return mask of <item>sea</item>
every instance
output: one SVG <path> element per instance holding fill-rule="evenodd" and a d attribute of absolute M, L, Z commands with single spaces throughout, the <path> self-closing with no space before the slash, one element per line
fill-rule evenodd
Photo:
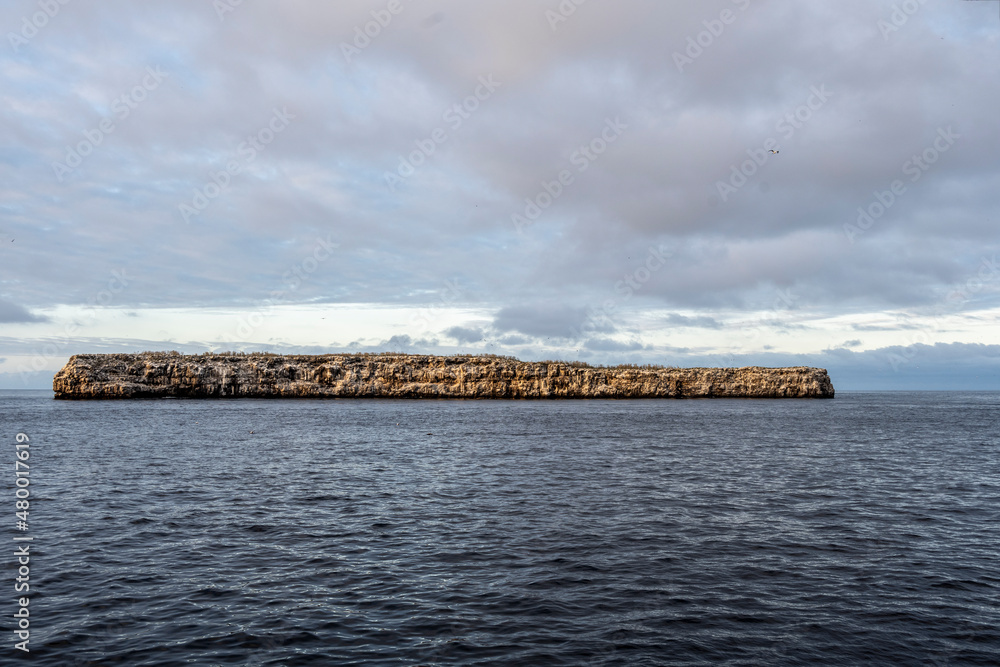
<path fill-rule="evenodd" d="M 0 391 L 3 547 L 0 551 L 0 664 L 45 666 L 402 665 L 1000 665 L 1000 393 L 927 392 L 839 393 L 835 399 L 568 400 L 540 401 L 274 399 L 55 401 L 51 392 Z M 29 506 L 16 507 L 18 489 L 27 489 Z"/>

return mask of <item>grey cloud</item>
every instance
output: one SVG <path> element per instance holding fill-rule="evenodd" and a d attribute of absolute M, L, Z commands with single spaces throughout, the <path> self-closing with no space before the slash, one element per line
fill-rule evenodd
<path fill-rule="evenodd" d="M 711 317 L 705 316 L 688 317 L 675 313 L 671 313 L 666 318 L 665 323 L 670 326 L 677 327 L 686 327 L 716 329 L 720 329 L 723 325 L 715 319 Z"/>
<path fill-rule="evenodd" d="M 613 326 L 604 321 L 595 321 L 590 318 L 586 307 L 577 307 L 555 304 L 534 304 L 528 305 L 509 306 L 498 311 L 494 318 L 493 327 L 501 332 L 516 331 L 526 335 L 541 338 L 567 339 L 576 336 L 583 331 L 613 331 Z"/>
<path fill-rule="evenodd" d="M 57 90 L 82 80 L 85 90 L 43 107 L 25 91 L 23 111 L 5 110 L 23 166 L 3 173 L 12 192 L 31 192 L 9 217 L 26 249 L 10 266 L 28 279 L 33 302 L 82 303 L 99 293 L 105 274 L 127 256 L 137 277 L 121 303 L 230 303 L 284 288 L 283 276 L 308 259 L 316 232 L 333 233 L 343 250 L 298 286 L 294 299 L 406 301 L 400 283 L 421 294 L 441 283 L 440 262 L 476 278 L 486 299 L 497 306 L 511 305 L 531 283 L 561 295 L 567 284 L 580 285 L 596 301 L 636 264 L 605 250 L 672 236 L 688 246 L 715 240 L 719 252 L 685 257 L 655 275 L 638 297 L 688 307 L 751 306 L 750 291 L 771 284 L 794 286 L 819 306 L 861 299 L 904 305 L 925 303 L 930 287 L 941 284 L 948 257 L 927 261 L 947 237 L 950 257 L 959 257 L 977 242 L 996 243 L 984 212 L 996 209 L 988 188 L 957 200 L 945 185 L 949 179 L 997 172 L 992 152 L 1000 133 L 988 112 L 998 101 L 989 86 L 958 86 L 950 96 L 928 94 L 953 81 L 989 79 L 996 69 L 982 41 L 898 39 L 887 45 L 875 26 L 892 4 L 849 2 L 835 20 L 806 6 L 756 2 L 702 56 L 679 73 L 672 58 L 714 13 L 702 5 L 587 4 L 553 32 L 538 3 L 514 0 L 502 3 L 437 2 L 423 9 L 408 7 L 349 65 L 339 47 L 371 18 L 366 8 L 350 5 L 239 6 L 220 24 L 212 7 L 182 1 L 148 16 L 119 1 L 109 10 L 142 35 L 154 23 L 161 39 L 109 39 L 98 9 L 75 7 L 73 28 L 55 21 L 30 44 L 34 58 L 45 60 L 60 40 L 95 54 L 60 71 L 24 64 L 11 78 L 14 94 L 36 79 Z M 951 123 L 964 137 L 851 247 L 841 228 L 901 171 L 904 161 L 934 140 L 936 128 Z M 178 207 L 222 169 L 247 136 L 265 125 L 273 107 L 287 105 L 297 117 L 197 218 L 193 230 L 177 235 Z M 495 249 L 513 237 L 509 217 L 567 167 L 575 180 L 531 229 L 538 252 L 522 246 L 501 254 Z M 705 204 L 728 174 L 769 136 L 777 136 L 784 148 L 727 201 Z M 62 185 L 51 177 L 51 163 L 107 116 L 116 120 L 116 129 Z M 127 118 L 117 120 L 109 108 L 163 52 L 162 43 L 179 55 L 161 64 L 168 77 Z M 439 126 L 450 138 L 390 197 L 381 178 Z M 626 133 L 583 172 L 576 171 L 571 156 L 616 115 L 628 122 Z M 478 77 L 492 73 L 504 85 L 455 130 L 442 113 L 474 92 Z M 776 127 L 821 85 L 830 98 L 786 140 Z M 574 262 L 554 262 L 566 240 L 542 241 L 553 224 L 571 226 Z M 906 34 L 934 33 L 938 9 L 925 6 L 906 28 Z M 32 230 L 32 219 L 49 229 L 61 218 L 76 221 L 62 236 Z M 464 186 L 470 178 L 491 184 L 488 201 Z M 973 30 L 971 13 L 951 8 L 949 18 Z M 856 34 L 849 54 L 831 32 Z M 239 39 L 245 29 L 267 36 L 258 44 Z M 429 41 L 422 22 L 442 18 Z M 906 228 L 908 253 L 894 252 Z M 468 48 L 462 60 L 452 56 L 459 42 Z M 143 159 L 158 144 L 163 159 Z M 405 224 L 391 210 L 407 210 Z M 147 213 L 134 225 L 136 207 Z"/>
<path fill-rule="evenodd" d="M 850 328 L 856 331 L 868 332 L 883 331 L 912 330 L 919 328 L 919 325 L 901 321 L 892 325 L 872 325 L 852 324 Z"/>
<path fill-rule="evenodd" d="M 386 351 L 397 352 L 406 352 L 413 348 L 414 342 L 410 336 L 406 335 L 396 335 L 384 342 L 381 347 Z"/>
<path fill-rule="evenodd" d="M 438 11 L 432 14 L 423 20 L 422 23 L 423 27 L 430 28 L 435 26 L 441 23 L 446 20 L 446 13 Z"/>
<path fill-rule="evenodd" d="M 446 335 L 457 340 L 461 343 L 474 343 L 484 340 L 484 334 L 480 329 L 460 327 L 456 326 L 448 329 L 444 332 Z"/>
<path fill-rule="evenodd" d="M 609 352 L 619 352 L 640 350 L 643 349 L 643 344 L 637 341 L 621 342 L 607 338 L 594 338 L 586 340 L 584 344 L 586 349 L 594 351 Z"/>
<path fill-rule="evenodd" d="M 16 304 L 0 299 L 0 323 L 35 323 L 48 321 L 48 318 L 33 314 L 25 308 Z"/>

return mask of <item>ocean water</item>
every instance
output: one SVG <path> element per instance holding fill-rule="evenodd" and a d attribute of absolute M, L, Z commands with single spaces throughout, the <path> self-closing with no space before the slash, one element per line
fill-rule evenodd
<path fill-rule="evenodd" d="M 43 665 L 847 665 L 997 665 L 1000 654 L 1000 393 L 840 393 L 835 400 L 499 401 L 276 400 L 63 402 L 42 391 L 0 393 L 5 528 L 0 663 Z M 15 649 L 15 545 L 30 544 L 30 655 Z M 30 437 L 30 529 L 15 531 L 14 440 L 20 431 Z"/>

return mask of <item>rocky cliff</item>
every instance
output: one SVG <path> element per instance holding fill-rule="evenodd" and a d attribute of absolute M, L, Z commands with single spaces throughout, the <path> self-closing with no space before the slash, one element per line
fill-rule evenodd
<path fill-rule="evenodd" d="M 524 362 L 505 356 L 456 356 L 444 357 L 400 354 L 338 354 L 311 356 L 230 353 L 187 356 L 174 352 L 148 353 L 136 354 L 77 354 L 54 376 L 53 387 L 57 399 L 271 397 L 544 399 L 567 398 L 684 398 L 713 397 L 786 398 L 832 398 L 835 392 L 826 370 L 806 367 L 780 368 L 747 367 L 731 368 L 594 367 L 578 362 Z"/>

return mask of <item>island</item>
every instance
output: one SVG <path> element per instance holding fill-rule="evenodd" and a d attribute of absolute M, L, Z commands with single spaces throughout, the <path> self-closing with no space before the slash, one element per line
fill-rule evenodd
<path fill-rule="evenodd" d="M 834 388 L 825 369 L 806 367 L 680 368 L 646 365 L 594 366 L 581 362 L 548 361 L 526 362 L 510 357 L 491 355 L 434 356 L 394 353 L 303 355 L 282 355 L 267 353 L 208 353 L 186 356 L 176 352 L 148 352 L 132 354 L 75 354 L 52 379 L 56 399 L 194 398 L 314 398 L 611 399 L 669 398 L 834 398 Z"/>

